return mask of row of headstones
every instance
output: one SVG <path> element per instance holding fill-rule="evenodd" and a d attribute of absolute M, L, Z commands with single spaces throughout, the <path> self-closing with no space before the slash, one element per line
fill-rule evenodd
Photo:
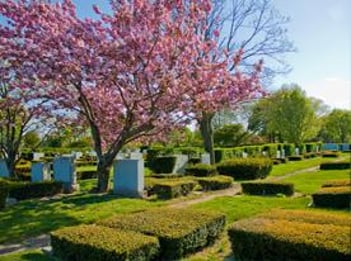
<path fill-rule="evenodd" d="M 322 150 L 340 151 L 347 152 L 345 151 L 350 151 L 351 149 L 351 144 L 345 143 L 340 144 L 336 143 L 324 143 L 322 146 Z"/>

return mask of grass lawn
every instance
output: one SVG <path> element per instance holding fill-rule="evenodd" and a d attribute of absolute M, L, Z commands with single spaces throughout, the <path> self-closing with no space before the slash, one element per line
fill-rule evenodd
<path fill-rule="evenodd" d="M 324 183 L 331 180 L 345 179 L 349 179 L 351 178 L 350 174 L 350 170 L 320 170 L 316 172 L 304 173 L 294 176 L 283 178 L 281 181 L 294 183 L 295 187 L 295 191 L 307 194 L 310 194 L 319 190 L 320 186 Z"/>

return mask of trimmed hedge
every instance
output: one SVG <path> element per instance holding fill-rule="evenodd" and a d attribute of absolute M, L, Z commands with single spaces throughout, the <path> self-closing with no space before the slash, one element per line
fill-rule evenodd
<path fill-rule="evenodd" d="M 349 179 L 345 179 L 343 180 L 331 180 L 321 185 L 323 186 L 321 186 L 322 188 L 329 187 L 340 187 L 351 186 L 351 180 Z"/>
<path fill-rule="evenodd" d="M 121 231 L 102 226 L 88 225 L 82 225 L 80 226 L 64 228 L 51 233 L 51 243 L 54 255 L 64 260 L 69 260 L 78 261 L 82 260 L 87 261 L 98 261 L 137 260 L 153 260 L 159 255 L 159 244 L 157 238 L 130 231 Z"/>
<path fill-rule="evenodd" d="M 282 220 L 258 218 L 239 221 L 229 227 L 228 232 L 235 259 L 242 260 L 332 260 L 351 260 L 350 231 L 349 226 L 338 226 L 330 224 L 314 224 Z"/>
<path fill-rule="evenodd" d="M 351 163 L 346 161 L 341 161 L 343 162 L 324 162 L 320 164 L 320 169 L 323 170 L 333 170 L 346 169 L 350 169 L 351 167 Z"/>
<path fill-rule="evenodd" d="M 314 206 L 318 207 L 333 208 L 350 208 L 351 206 L 351 190 L 350 186 L 341 187 L 343 186 L 339 187 L 329 187 L 321 189 L 319 192 L 312 194 L 312 197 Z"/>
<path fill-rule="evenodd" d="M 76 173 L 77 175 L 77 179 L 80 180 L 92 179 L 97 178 L 98 174 L 97 176 L 97 171 L 80 171 Z"/>
<path fill-rule="evenodd" d="M 326 151 L 322 152 L 322 157 L 329 158 L 336 158 L 340 156 L 340 153 L 335 151 Z"/>
<path fill-rule="evenodd" d="M 195 165 L 189 166 L 185 169 L 187 175 L 195 176 L 200 177 L 204 177 L 213 176 L 217 174 L 217 170 L 215 166 L 207 164 L 200 163 Z"/>
<path fill-rule="evenodd" d="M 315 210 L 293 210 L 275 209 L 260 215 L 259 217 L 267 218 L 272 219 L 281 219 L 290 221 L 317 224 L 331 224 L 341 226 L 351 226 L 351 215 L 344 213 L 332 213 L 323 211 Z"/>
<path fill-rule="evenodd" d="M 300 155 L 296 155 L 292 156 L 288 156 L 288 160 L 291 161 L 300 161 L 304 159 L 304 157 Z"/>
<path fill-rule="evenodd" d="M 99 222 L 99 224 L 113 228 L 131 230 L 153 236 L 156 236 L 159 240 L 161 248 L 161 260 L 176 260 L 190 253 L 197 251 L 202 248 L 213 243 L 224 230 L 225 224 L 225 215 L 215 212 L 184 209 L 178 209 L 160 208 L 137 213 L 120 215 Z"/>
<path fill-rule="evenodd" d="M 197 183 L 191 180 L 179 180 L 171 181 L 173 180 L 162 181 L 162 183 L 155 183 L 152 189 L 153 194 L 156 194 L 159 199 L 170 199 L 182 196 L 186 196 L 187 195 L 193 190 Z"/>
<path fill-rule="evenodd" d="M 184 177 L 184 174 L 178 173 L 161 173 L 157 174 L 153 174 L 148 177 L 159 179 L 175 179 Z"/>
<path fill-rule="evenodd" d="M 270 182 L 248 182 L 246 183 L 241 183 L 241 185 L 243 193 L 253 195 L 270 195 L 283 194 L 287 196 L 292 196 L 294 193 L 294 184 L 292 183 Z"/>
<path fill-rule="evenodd" d="M 5 208 L 6 204 L 6 200 L 8 195 L 9 190 L 9 186 L 7 181 L 5 180 L 0 179 L 0 209 L 1 209 Z"/>
<path fill-rule="evenodd" d="M 220 174 L 230 176 L 237 180 L 249 180 L 267 177 L 272 169 L 272 162 L 270 159 L 262 158 L 245 158 L 241 159 L 234 159 L 222 162 L 217 165 L 217 169 Z"/>
<path fill-rule="evenodd" d="M 57 195 L 55 194 L 63 193 L 63 191 L 64 187 L 62 182 L 54 181 L 45 181 L 43 182 L 33 182 L 35 183 L 27 182 L 12 182 L 10 183 L 10 187 L 9 196 L 17 199 L 18 200 L 23 200 L 43 197 Z"/>
<path fill-rule="evenodd" d="M 212 177 L 206 177 L 198 178 L 197 180 L 198 182 L 201 186 L 203 191 L 219 190 L 229 188 L 232 186 L 233 182 L 233 178 L 231 177 L 220 175 Z"/>
<path fill-rule="evenodd" d="M 158 173 L 172 173 L 174 167 L 176 163 L 176 157 L 174 156 L 164 156 L 162 157 L 157 157 L 155 158 L 151 161 L 149 161 L 149 167 L 153 172 Z"/>

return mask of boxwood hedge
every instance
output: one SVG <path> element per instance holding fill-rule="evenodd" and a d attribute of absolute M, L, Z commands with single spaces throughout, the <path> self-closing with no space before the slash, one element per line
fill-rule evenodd
<path fill-rule="evenodd" d="M 219 190 L 229 188 L 232 186 L 233 182 L 233 178 L 228 176 L 220 175 L 216 175 L 218 176 L 210 177 L 202 177 L 197 179 L 197 182 L 201 185 L 202 189 L 202 190 L 206 191 L 215 190 Z"/>
<path fill-rule="evenodd" d="M 167 180 L 159 183 L 155 183 L 153 186 L 152 190 L 153 194 L 156 194 L 159 199 L 169 199 L 187 195 L 193 190 L 196 185 L 196 182 L 191 180 Z"/>
<path fill-rule="evenodd" d="M 270 159 L 262 158 L 236 158 L 238 159 L 233 159 L 221 162 L 217 165 L 217 169 L 220 174 L 230 176 L 237 180 L 249 180 L 263 178 L 267 177 L 272 169 L 272 162 Z"/>
<path fill-rule="evenodd" d="M 314 206 L 318 207 L 333 208 L 350 208 L 351 206 L 351 187 L 349 186 L 341 186 L 337 187 L 325 187 L 320 190 L 320 191 L 313 194 L 312 195 L 313 202 Z"/>
<path fill-rule="evenodd" d="M 340 187 L 351 186 L 351 180 L 349 179 L 344 179 L 342 180 L 331 180 L 321 185 L 323 186 L 321 186 L 322 188 L 329 187 Z"/>
<path fill-rule="evenodd" d="M 340 162 L 324 162 L 320 164 L 320 169 L 323 170 L 331 170 L 346 169 L 350 169 L 351 167 L 351 163 L 348 161 L 342 161 Z"/>
<path fill-rule="evenodd" d="M 56 194 L 63 193 L 64 187 L 63 183 L 62 182 L 54 181 L 46 181 L 42 182 L 10 182 L 10 185 L 9 196 L 18 200 L 21 200 L 37 198 L 56 195 Z"/>
<path fill-rule="evenodd" d="M 225 215 L 214 212 L 185 209 L 176 209 L 162 208 L 131 214 L 119 215 L 99 222 L 99 225 L 107 226 L 113 228 L 137 231 L 149 235 L 156 236 L 159 240 L 161 248 L 161 260 L 176 260 L 188 254 L 196 251 L 208 245 L 213 243 L 224 229 L 225 223 Z"/>
<path fill-rule="evenodd" d="M 200 177 L 204 177 L 213 176 L 217 174 L 217 170 L 215 166 L 207 164 L 200 163 L 198 164 L 192 165 L 187 167 L 186 170 L 186 174 L 188 175 Z"/>
<path fill-rule="evenodd" d="M 294 194 L 294 185 L 293 183 L 273 182 L 244 182 L 246 183 L 241 183 L 241 185 L 243 193 L 253 195 L 270 195 L 283 194 L 287 196 L 290 196 Z"/>
<path fill-rule="evenodd" d="M 158 173 L 172 173 L 173 170 L 176 163 L 176 157 L 174 156 L 163 156 L 161 157 L 157 157 L 150 161 L 149 162 L 149 167 L 153 172 Z"/>
<path fill-rule="evenodd" d="M 234 255 L 238 260 L 328 260 L 350 260 L 351 256 L 350 231 L 349 226 L 339 226 L 331 224 L 315 224 L 275 219 L 256 218 L 240 221 L 235 223 L 229 227 L 228 232 Z"/>
<path fill-rule="evenodd" d="M 8 182 L 5 180 L 0 179 L 0 209 L 1 209 L 5 208 L 6 204 L 6 200 L 8 195 L 9 187 Z"/>
<path fill-rule="evenodd" d="M 159 255 L 159 244 L 157 238 L 131 231 L 123 231 L 101 226 L 89 225 L 82 225 L 80 226 L 64 228 L 51 233 L 51 243 L 54 255 L 64 260 L 81 261 L 79 260 L 90 261 L 94 261 L 145 260 L 152 260 Z"/>

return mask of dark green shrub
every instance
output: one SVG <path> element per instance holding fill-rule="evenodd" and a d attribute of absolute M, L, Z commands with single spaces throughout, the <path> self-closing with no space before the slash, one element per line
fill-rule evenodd
<path fill-rule="evenodd" d="M 350 208 L 351 206 L 350 199 L 351 201 L 351 190 L 350 186 L 341 186 L 339 187 L 330 187 L 322 188 L 319 192 L 312 194 L 312 197 L 314 206 L 318 207 L 327 208 Z"/>
<path fill-rule="evenodd" d="M 272 162 L 270 159 L 262 158 L 247 158 L 241 159 L 237 158 L 239 159 L 234 159 L 222 162 L 217 165 L 217 169 L 220 174 L 230 176 L 237 180 L 248 180 L 262 178 L 266 178 L 272 169 Z"/>
<path fill-rule="evenodd" d="M 184 177 L 184 174 L 172 173 L 160 173 L 156 174 L 153 174 L 148 177 L 159 179 L 175 179 Z"/>
<path fill-rule="evenodd" d="M 6 204 L 6 200 L 8 195 L 9 189 L 9 185 L 7 181 L 5 180 L 0 179 L 0 210 L 4 208 L 5 208 Z"/>
<path fill-rule="evenodd" d="M 340 156 L 340 153 L 336 151 L 323 151 L 322 153 L 322 157 L 329 158 L 336 158 Z"/>
<path fill-rule="evenodd" d="M 198 178 L 197 180 L 198 182 L 201 186 L 203 191 L 219 190 L 229 188 L 232 186 L 233 182 L 233 178 L 231 177 L 219 175 L 212 177 L 206 177 Z"/>
<path fill-rule="evenodd" d="M 201 159 L 197 157 L 192 157 L 194 158 L 190 158 L 188 161 L 189 164 L 196 164 L 201 163 Z"/>
<path fill-rule="evenodd" d="M 157 238 L 130 231 L 123 231 L 102 226 L 88 225 L 82 225 L 80 226 L 64 228 L 51 233 L 51 243 L 53 251 L 53 254 L 63 260 L 67 260 L 78 261 L 82 260 L 87 261 L 105 261 L 144 260 L 154 260 L 159 254 L 159 244 Z"/>
<path fill-rule="evenodd" d="M 173 170 L 176 163 L 176 157 L 174 156 L 164 156 L 160 157 L 157 157 L 151 161 L 149 161 L 149 167 L 153 172 L 158 173 L 172 173 Z"/>
<path fill-rule="evenodd" d="M 262 151 L 265 151 L 266 152 L 268 157 L 272 158 L 276 157 L 278 148 L 278 145 L 276 144 L 266 144 L 262 146 Z"/>
<path fill-rule="evenodd" d="M 350 169 L 351 167 L 351 163 L 347 161 L 343 161 L 341 162 L 324 162 L 320 164 L 320 169 L 323 170 L 333 170 L 346 169 Z"/>
<path fill-rule="evenodd" d="M 241 183 L 241 185 L 243 193 L 253 195 L 270 195 L 283 194 L 287 196 L 290 196 L 294 194 L 294 184 L 290 183 L 272 182 L 248 182 L 246 183 Z"/>
<path fill-rule="evenodd" d="M 119 215 L 106 220 L 100 221 L 99 224 L 113 228 L 130 230 L 147 234 L 147 235 L 156 236 L 159 240 L 161 248 L 161 260 L 177 260 L 186 255 L 194 252 L 214 242 L 224 229 L 225 223 L 225 215 L 216 212 L 182 209 L 159 208 L 138 213 Z"/>
<path fill-rule="evenodd" d="M 316 261 L 325 260 L 351 260 L 350 241 L 350 230 L 349 226 L 339 226 L 331 224 L 315 224 L 277 219 L 256 218 L 238 221 L 229 227 L 228 233 L 235 259 L 240 260 L 308 260 Z"/>
<path fill-rule="evenodd" d="M 157 183 L 153 186 L 152 190 L 154 194 L 156 194 L 159 199 L 169 199 L 188 195 L 194 188 L 196 184 L 196 182 L 189 180 L 174 180 L 176 181 L 168 180 L 170 181 L 165 181 L 161 183 Z"/>
<path fill-rule="evenodd" d="M 97 176 L 97 171 L 80 171 L 76 173 L 77 175 L 77 179 L 80 180 L 92 179 L 97 178 L 98 174 Z"/>
<path fill-rule="evenodd" d="M 217 163 L 222 161 L 225 160 L 231 159 L 239 156 L 240 152 L 244 150 L 243 149 L 239 147 L 240 148 L 222 148 L 214 149 L 215 157 L 215 162 Z"/>
<path fill-rule="evenodd" d="M 293 156 L 288 156 L 288 160 L 291 161 L 300 161 L 304 159 L 302 155 L 295 155 Z"/>
<path fill-rule="evenodd" d="M 217 174 L 217 170 L 215 166 L 207 164 L 199 163 L 199 164 L 188 166 L 186 169 L 186 174 L 188 175 L 200 177 L 204 177 L 213 176 Z"/>
<path fill-rule="evenodd" d="M 295 153 L 295 145 L 293 144 L 283 144 L 283 150 L 285 151 L 285 155 L 286 157 L 291 156 Z"/>
<path fill-rule="evenodd" d="M 62 182 L 52 181 L 46 181 L 44 182 L 37 182 L 33 183 L 29 182 L 12 182 L 10 183 L 10 187 L 9 196 L 18 200 L 21 200 L 37 198 L 56 195 L 56 194 L 63 193 L 63 184 Z"/>
<path fill-rule="evenodd" d="M 164 147 L 155 147 L 157 146 L 150 148 L 147 150 L 146 161 L 150 162 L 157 158 L 157 157 L 162 156 L 165 149 Z"/>

